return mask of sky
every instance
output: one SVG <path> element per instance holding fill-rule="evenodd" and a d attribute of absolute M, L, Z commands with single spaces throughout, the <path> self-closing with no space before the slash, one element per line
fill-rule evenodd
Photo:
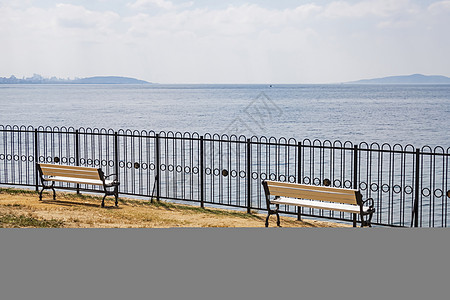
<path fill-rule="evenodd" d="M 277 0 L 238 0 L 224 1 L 190 0 L 0 0 L 0 77 L 30 77 L 35 73 L 47 77 L 71 78 L 97 76 L 126 76 L 157 83 L 224 83 L 249 84 L 258 83 L 283 84 L 334 83 L 396 75 L 422 74 L 450 76 L 450 1 L 416 0 Z"/>

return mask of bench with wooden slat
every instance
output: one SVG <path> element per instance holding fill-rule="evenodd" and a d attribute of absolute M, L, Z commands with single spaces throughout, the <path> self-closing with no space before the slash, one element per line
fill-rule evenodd
<path fill-rule="evenodd" d="M 358 213 L 361 217 L 361 227 L 367 226 L 371 227 L 371 221 L 374 210 L 374 203 L 372 198 L 363 201 L 361 193 L 358 190 L 341 188 L 318 186 L 272 181 L 263 181 L 262 183 L 264 188 L 268 212 L 265 225 L 267 228 L 270 215 L 275 214 L 277 217 L 277 225 L 280 226 L 279 205 L 288 205 L 345 212 L 353 214 L 353 226 L 356 227 L 356 217 Z M 271 205 L 275 204 L 277 209 L 271 209 Z"/>
<path fill-rule="evenodd" d="M 106 177 L 100 168 L 96 168 L 75 166 L 71 166 L 51 164 L 36 164 L 42 184 L 42 189 L 39 194 L 39 199 L 42 200 L 42 194 L 45 189 L 53 189 L 53 199 L 56 200 L 55 185 L 54 187 L 55 182 L 65 182 L 78 184 L 95 185 L 103 186 L 104 197 L 103 197 L 101 206 L 104 207 L 104 203 L 106 196 L 111 195 L 115 197 L 115 205 L 118 206 L 118 189 L 119 183 L 116 178 L 114 173 Z M 109 178 L 114 176 L 114 180 Z"/>

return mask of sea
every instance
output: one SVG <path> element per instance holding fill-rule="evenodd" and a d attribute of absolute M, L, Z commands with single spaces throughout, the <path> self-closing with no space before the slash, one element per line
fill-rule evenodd
<path fill-rule="evenodd" d="M 294 138 L 299 141 L 306 139 L 314 140 L 349 141 L 355 144 L 362 142 L 369 143 L 411 145 L 415 147 L 430 146 L 449 147 L 450 111 L 450 85 L 366 85 L 344 84 L 322 85 L 168 85 L 159 84 L 139 85 L 46 85 L 0 85 L 0 125 L 88 128 L 127 129 L 140 131 L 189 132 L 234 135 Z"/>

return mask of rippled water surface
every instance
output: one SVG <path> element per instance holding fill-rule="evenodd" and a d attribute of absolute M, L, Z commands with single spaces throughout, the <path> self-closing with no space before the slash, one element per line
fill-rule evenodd
<path fill-rule="evenodd" d="M 16 125 L 82 127 L 143 130 L 231 134 L 258 135 L 304 139 L 337 140 L 359 142 L 372 142 L 420 146 L 427 145 L 449 147 L 450 85 L 276 85 L 272 86 L 264 85 L 0 85 L 0 125 Z"/>

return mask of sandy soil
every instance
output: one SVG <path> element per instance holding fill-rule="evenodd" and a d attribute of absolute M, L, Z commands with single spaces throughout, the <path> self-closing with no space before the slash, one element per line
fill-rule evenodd
<path fill-rule="evenodd" d="M 187 227 L 264 227 L 265 212 L 251 214 L 225 209 L 206 208 L 202 209 L 197 206 L 181 205 L 165 202 L 151 204 L 147 201 L 124 198 L 120 198 L 119 206 L 115 207 L 111 197 L 107 197 L 105 209 L 100 207 L 101 197 L 86 195 L 77 195 L 73 193 L 57 192 L 56 200 L 53 200 L 51 194 L 44 194 L 44 200 L 40 201 L 37 193 L 29 191 L 21 191 L 9 189 L 0 189 L 0 216 L 12 216 L 27 217 L 42 220 L 56 221 L 60 227 L 69 228 L 164 228 Z M 292 217 L 282 217 L 281 223 L 282 227 L 351 227 L 351 225 L 322 221 L 308 220 L 298 221 Z M 276 227 L 276 216 L 271 216 L 270 227 Z M 25 225 L 20 226 L 3 224 L 3 227 L 34 227 Z"/>

